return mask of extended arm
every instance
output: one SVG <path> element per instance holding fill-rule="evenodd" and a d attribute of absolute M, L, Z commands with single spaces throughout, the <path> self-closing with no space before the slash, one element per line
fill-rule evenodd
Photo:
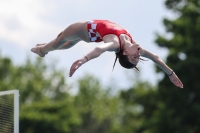
<path fill-rule="evenodd" d="M 141 56 L 151 59 L 154 63 L 166 73 L 169 77 L 171 81 L 174 85 L 178 87 L 183 88 L 183 84 L 182 83 L 175 73 L 174 74 L 173 70 L 168 67 L 163 60 L 156 55 L 144 49 L 141 49 Z"/>
<path fill-rule="evenodd" d="M 106 51 L 115 51 L 119 46 L 119 44 L 117 43 L 111 42 L 107 42 L 109 43 L 105 43 L 99 46 L 98 46 L 91 51 L 87 54 L 78 60 L 73 63 L 70 69 L 70 72 L 69 76 L 71 77 L 76 70 L 82 65 L 90 60 L 98 57 L 103 53 Z"/>

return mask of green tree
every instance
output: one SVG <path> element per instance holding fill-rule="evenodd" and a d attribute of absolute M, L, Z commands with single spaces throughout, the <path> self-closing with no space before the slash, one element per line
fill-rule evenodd
<path fill-rule="evenodd" d="M 63 99 L 61 98 L 65 97 L 66 93 L 71 86 L 68 84 L 66 84 L 65 77 L 63 74 L 65 72 L 62 70 L 56 70 L 55 65 L 51 64 L 46 65 L 42 60 L 38 58 L 37 60 L 33 61 L 29 59 L 26 60 L 25 63 L 18 66 L 13 64 L 11 60 L 11 59 L 4 57 L 4 58 L 0 56 L 0 90 L 9 90 L 18 89 L 20 92 L 20 103 L 24 104 L 25 103 L 30 103 L 33 101 L 40 101 L 44 98 L 48 98 L 56 100 Z"/>
<path fill-rule="evenodd" d="M 1 85 L 0 87 L 0 91 L 16 89 L 20 90 L 20 133 L 87 133 L 91 132 L 100 133 L 110 133 L 116 131 L 120 128 L 117 122 L 117 117 L 119 113 L 119 100 L 118 96 L 111 95 L 110 89 L 102 87 L 98 79 L 92 76 L 86 75 L 84 77 L 77 81 L 79 91 L 77 95 L 71 95 L 68 91 L 71 87 L 71 85 L 67 83 L 63 70 L 57 70 L 55 65 L 51 64 L 47 64 L 42 60 L 38 58 L 37 60 L 33 61 L 27 59 L 24 64 L 16 65 L 12 63 L 11 59 L 4 57 L 0 57 L 0 81 Z M 0 109 L 0 115 L 3 110 Z"/>
<path fill-rule="evenodd" d="M 168 9 L 174 11 L 177 15 L 176 19 L 172 20 L 165 18 L 163 22 L 166 28 L 167 34 L 165 35 L 158 35 L 156 41 L 159 46 L 169 49 L 169 54 L 167 57 L 167 63 L 176 73 L 182 81 L 184 85 L 184 89 L 182 90 L 172 86 L 167 75 L 164 76 L 163 80 L 159 82 L 158 87 L 158 100 L 161 104 L 158 106 L 157 113 L 153 116 L 157 118 L 151 129 L 152 133 L 167 133 L 171 132 L 178 133 L 195 133 L 200 132 L 200 127 L 199 125 L 200 121 L 199 117 L 200 105 L 200 89 L 199 84 L 200 76 L 199 78 L 200 68 L 200 64 L 199 60 L 200 54 L 200 1 L 198 0 L 166 0 L 165 4 Z M 170 33 L 173 36 L 170 38 L 165 36 Z"/>
<path fill-rule="evenodd" d="M 61 101 L 56 101 L 43 100 L 39 102 L 33 102 L 31 105 L 27 106 L 22 106 L 21 109 L 22 112 L 20 118 L 20 132 L 23 133 L 36 133 L 34 132 L 41 133 L 70 133 L 72 129 L 80 125 L 81 123 L 81 119 L 76 109 L 73 105 L 73 102 L 71 102 L 66 98 Z"/>
<path fill-rule="evenodd" d="M 123 121 L 122 123 L 124 128 L 123 130 L 126 132 L 143 133 L 170 133 L 168 132 L 177 133 L 196 133 L 200 132 L 199 119 L 200 103 L 199 71 L 200 65 L 199 59 L 200 55 L 200 37 L 199 39 L 200 31 L 200 0 L 166 0 L 165 4 L 168 9 L 173 11 L 177 15 L 177 19 L 168 19 L 166 17 L 163 21 L 166 29 L 166 34 L 162 35 L 157 33 L 156 43 L 161 47 L 163 47 L 169 50 L 169 53 L 167 57 L 166 62 L 176 73 L 184 84 L 184 89 L 180 89 L 176 87 L 170 82 L 169 78 L 165 73 L 163 78 L 158 84 L 157 89 L 148 86 L 149 89 L 144 89 L 147 84 L 142 85 L 140 82 L 138 87 L 136 84 L 135 86 L 126 91 L 121 92 L 121 98 L 125 101 L 124 106 L 125 115 L 121 117 Z M 137 107 L 142 108 L 138 113 L 134 113 L 134 111 Z M 157 67 L 157 72 L 163 72 Z M 129 125 L 133 125 L 132 127 Z"/>
<path fill-rule="evenodd" d="M 38 59 L 34 61 L 26 60 L 25 63 L 17 66 L 12 63 L 11 59 L 4 57 L 0 57 L 0 91 L 18 89 L 20 92 L 20 132 L 23 133 L 23 132 L 28 133 L 41 132 L 45 133 L 46 132 L 50 133 L 57 132 L 64 133 L 68 131 L 69 132 L 72 125 L 78 124 L 80 120 L 76 117 L 77 113 L 74 110 L 71 102 L 66 102 L 71 100 L 71 96 L 67 93 L 69 88 L 70 90 L 70 85 L 66 83 L 63 70 L 57 70 L 55 65 L 51 64 L 47 65 L 42 60 L 38 58 Z M 0 112 L 4 112 L 1 109 Z"/>
<path fill-rule="evenodd" d="M 152 124 L 152 116 L 155 112 L 157 108 L 158 101 L 157 100 L 157 88 L 151 85 L 147 82 L 142 82 L 138 80 L 134 85 L 127 90 L 124 90 L 120 92 L 120 96 L 122 101 L 120 120 L 121 127 L 120 132 L 120 133 L 124 132 L 131 133 L 149 133 L 148 129 L 149 130 L 151 128 Z M 149 120 L 150 118 L 151 120 L 151 121 Z"/>
<path fill-rule="evenodd" d="M 118 115 L 119 111 L 119 98 L 116 96 L 112 96 L 110 93 L 110 89 L 103 88 L 100 84 L 99 80 L 98 79 L 93 77 L 93 76 L 86 75 L 85 77 L 80 79 L 78 82 L 79 88 L 79 92 L 75 97 L 74 106 L 78 109 L 80 117 L 81 117 L 81 125 L 80 125 L 74 129 L 73 129 L 72 133 L 111 133 L 113 129 L 114 131 L 118 129 L 119 127 L 116 122 L 116 116 Z"/>

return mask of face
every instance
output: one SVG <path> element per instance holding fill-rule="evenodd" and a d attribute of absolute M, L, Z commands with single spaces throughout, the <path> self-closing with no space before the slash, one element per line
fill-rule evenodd
<path fill-rule="evenodd" d="M 124 50 L 123 54 L 126 55 L 127 55 L 129 62 L 135 65 L 137 65 L 139 61 L 140 53 L 140 49 L 141 49 L 139 45 L 137 44 L 132 44 L 125 50 Z"/>

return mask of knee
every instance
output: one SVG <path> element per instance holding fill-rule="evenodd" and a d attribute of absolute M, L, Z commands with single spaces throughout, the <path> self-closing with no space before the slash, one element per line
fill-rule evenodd
<path fill-rule="evenodd" d="M 57 38 L 61 38 L 63 34 L 63 30 L 62 32 L 58 34 Z"/>
<path fill-rule="evenodd" d="M 56 37 L 55 41 L 60 44 L 66 42 L 64 37 L 63 34 L 63 30 L 62 32 L 58 34 L 57 39 Z"/>

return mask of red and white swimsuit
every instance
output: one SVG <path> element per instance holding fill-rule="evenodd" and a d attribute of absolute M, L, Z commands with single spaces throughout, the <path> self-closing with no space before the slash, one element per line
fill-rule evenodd
<path fill-rule="evenodd" d="M 104 40 L 102 39 L 105 35 L 112 34 L 117 35 L 120 41 L 119 35 L 120 36 L 121 34 L 125 34 L 127 35 L 131 38 L 131 42 L 132 42 L 132 38 L 130 34 L 129 34 L 127 30 L 121 27 L 117 24 L 107 20 L 91 20 L 93 21 L 88 21 L 88 25 L 87 25 L 89 37 L 90 38 L 90 42 L 100 42 Z"/>

